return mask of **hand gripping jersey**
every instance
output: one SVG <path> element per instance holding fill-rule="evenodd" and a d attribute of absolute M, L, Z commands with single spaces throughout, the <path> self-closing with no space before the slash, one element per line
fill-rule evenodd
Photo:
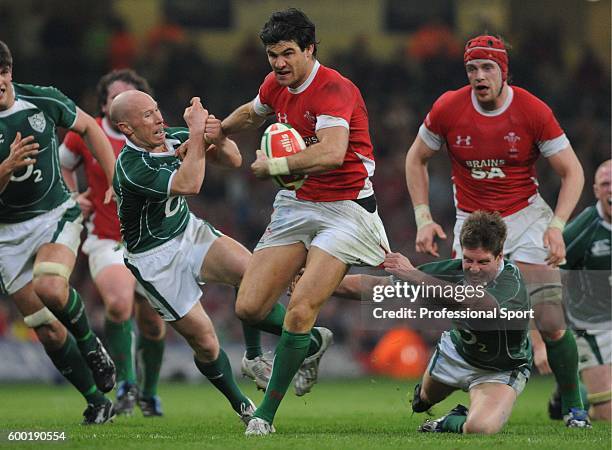
<path fill-rule="evenodd" d="M 522 366 L 530 366 L 532 358 L 531 345 L 528 334 L 528 322 L 525 322 L 524 329 L 503 329 L 502 325 L 498 330 L 471 330 L 462 322 L 456 321 L 450 333 L 452 341 L 457 351 L 467 362 L 476 367 L 489 370 L 501 371 L 517 369 Z M 486 286 L 487 293 L 494 297 L 500 308 L 511 310 L 527 311 L 530 307 L 529 297 L 517 266 L 508 260 L 504 260 L 504 266 L 495 279 Z M 418 267 L 418 269 L 430 275 L 448 282 L 463 285 L 464 277 L 461 259 L 453 259 L 444 261 L 429 263 Z"/>
<path fill-rule="evenodd" d="M 496 111 L 486 111 L 481 108 L 472 92 L 471 85 L 459 90 L 446 92 L 436 101 L 419 130 L 419 135 L 430 149 L 437 150 L 446 142 L 451 161 L 456 207 L 468 213 L 480 209 L 499 212 L 505 217 L 527 207 L 537 192 L 535 163 L 540 154 L 549 157 L 568 147 L 569 142 L 549 107 L 540 100 L 525 90 L 514 86 L 508 88 L 508 96 L 504 105 Z"/>
<path fill-rule="evenodd" d="M 330 127 L 341 126 L 349 130 L 349 142 L 343 165 L 337 169 L 314 175 L 310 174 L 304 184 L 296 193 L 298 199 L 319 202 L 360 199 L 370 197 L 374 193 L 370 177 L 374 174 L 375 164 L 369 130 L 367 110 L 361 94 L 356 86 L 337 72 L 320 64 L 317 60 L 310 75 L 302 85 L 295 89 L 289 88 L 279 85 L 272 72 L 265 79 L 254 102 L 254 110 L 260 117 L 274 114 L 278 122 L 289 124 L 298 131 L 308 146 L 318 142 L 316 131 Z"/>
<path fill-rule="evenodd" d="M 65 185 L 61 174 L 58 153 L 58 144 L 56 134 L 56 126 L 71 128 L 77 120 L 77 105 L 54 87 L 43 87 L 13 83 L 16 98 L 13 107 L 0 112 L 0 162 L 9 157 L 10 145 L 19 131 L 22 137 L 34 136 L 36 142 L 40 145 L 36 163 L 20 170 L 13 174 L 6 188 L 0 195 L 0 223 L 15 223 L 27 220 L 52 210 L 70 198 L 70 193 Z"/>
<path fill-rule="evenodd" d="M 168 128 L 166 132 L 166 143 L 167 151 L 162 153 L 151 153 L 126 140 L 126 144 L 116 162 L 113 186 L 117 197 L 118 211 L 121 227 L 121 233 L 128 251 L 132 253 L 140 253 L 161 245 L 182 233 L 187 225 L 189 218 L 189 209 L 184 196 L 170 195 L 172 179 L 181 162 L 175 155 L 175 150 L 190 136 L 187 128 Z"/>
<path fill-rule="evenodd" d="M 60 162 L 63 167 L 72 170 L 80 164 L 84 165 L 87 183 L 91 191 L 89 197 L 93 204 L 94 213 L 91 219 L 93 226 L 92 233 L 103 239 L 111 239 L 117 241 L 121 239 L 119 227 L 119 220 L 117 214 L 117 206 L 114 200 L 104 205 L 104 198 L 108 185 L 105 174 L 102 168 L 90 152 L 81 136 L 74 132 L 68 132 L 60 148 Z M 125 144 L 125 136 L 113 129 L 106 118 L 96 118 L 96 122 L 102 129 L 110 142 L 117 157 Z"/>
<path fill-rule="evenodd" d="M 566 246 L 566 264 L 561 268 L 569 270 L 567 281 L 566 304 L 569 317 L 576 328 L 597 329 L 597 324 L 609 324 L 612 319 L 611 258 L 611 225 L 603 219 L 603 213 L 599 204 L 587 208 L 570 223 L 563 232 L 564 239 Z"/>

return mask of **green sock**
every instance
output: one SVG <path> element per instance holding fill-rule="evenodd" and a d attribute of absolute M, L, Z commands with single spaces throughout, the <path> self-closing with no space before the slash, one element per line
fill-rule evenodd
<path fill-rule="evenodd" d="M 310 341 L 311 333 L 292 333 L 283 329 L 281 337 L 277 346 L 274 361 L 272 375 L 262 402 L 255 412 L 255 416 L 272 423 L 276 412 L 294 376 L 306 357 Z"/>
<path fill-rule="evenodd" d="M 253 327 L 245 322 L 242 322 L 242 326 L 245 344 L 246 352 L 246 359 L 253 359 L 257 357 L 262 355 L 261 340 L 261 331 L 258 329 Z"/>
<path fill-rule="evenodd" d="M 96 350 L 97 346 L 96 340 L 96 336 L 90 327 L 87 318 L 84 305 L 78 293 L 74 288 L 70 287 L 68 302 L 62 311 L 52 311 L 61 322 L 72 334 L 75 338 L 81 353 L 85 355 L 90 352 Z"/>
<path fill-rule="evenodd" d="M 463 432 L 463 426 L 467 419 L 467 416 L 461 415 L 449 415 L 442 423 L 442 431 L 445 432 L 457 433 L 462 434 Z"/>
<path fill-rule="evenodd" d="M 241 406 L 245 406 L 250 404 L 248 399 L 240 390 L 235 381 L 229 360 L 223 349 L 220 349 L 218 357 L 216 361 L 209 363 L 203 363 L 194 358 L 195 364 L 202 374 L 206 376 L 209 380 L 229 401 L 232 407 L 237 413 L 241 413 Z"/>
<path fill-rule="evenodd" d="M 545 343 L 547 351 L 547 358 L 558 385 L 561 396 L 562 408 L 563 414 L 567 414 L 571 408 L 583 408 L 580 394 L 578 370 L 578 353 L 573 333 L 567 329 L 562 338 L 556 341 L 549 341 L 545 339 Z"/>
<path fill-rule="evenodd" d="M 117 376 L 117 382 L 124 381 L 130 383 L 136 383 L 133 356 L 133 336 L 132 321 L 130 320 L 118 323 L 107 318 L 105 322 L 106 346 L 116 366 Z"/>
<path fill-rule="evenodd" d="M 311 356 L 317 352 L 321 346 L 322 339 L 320 333 L 316 328 L 312 328 L 310 338 L 310 342 L 307 357 Z"/>
<path fill-rule="evenodd" d="M 252 325 L 262 331 L 280 336 L 283 331 L 283 326 L 286 309 L 282 303 L 276 303 L 268 315 L 261 321 Z"/>
<path fill-rule="evenodd" d="M 87 403 L 98 404 L 104 403 L 107 401 L 104 395 L 98 390 L 92 376 L 91 372 L 84 359 L 79 349 L 73 336 L 68 333 L 66 340 L 60 349 L 46 352 L 53 363 L 59 371 L 70 383 L 74 385 L 77 389 L 85 398 Z"/>
<path fill-rule="evenodd" d="M 142 397 L 146 398 L 150 398 L 157 395 L 157 387 L 159 379 L 160 370 L 163 358 L 165 342 L 163 338 L 159 340 L 151 340 L 139 334 L 137 345 L 137 353 L 141 376 L 140 388 Z"/>

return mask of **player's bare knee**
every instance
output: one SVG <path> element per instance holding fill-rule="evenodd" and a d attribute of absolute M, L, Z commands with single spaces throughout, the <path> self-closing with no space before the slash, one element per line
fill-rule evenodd
<path fill-rule="evenodd" d="M 589 412 L 592 420 L 609 422 L 612 421 L 612 402 L 607 402 L 593 406 Z"/>
<path fill-rule="evenodd" d="M 463 427 L 463 432 L 467 434 L 477 434 L 490 435 L 498 433 L 502 429 L 503 424 L 496 420 L 488 420 L 481 418 L 475 419 L 471 419 L 469 416 Z"/>
<path fill-rule="evenodd" d="M 544 330 L 540 330 L 540 332 L 543 338 L 547 341 L 552 341 L 552 342 L 560 340 L 564 335 L 565 334 L 565 330 L 561 330 L 555 329 L 557 330 L 542 329 Z"/>
<path fill-rule="evenodd" d="M 55 309 L 60 309 L 65 306 L 68 296 L 68 284 L 67 280 L 59 276 L 49 275 L 41 275 L 33 279 L 33 285 L 35 292 L 45 305 L 49 306 Z"/>
<path fill-rule="evenodd" d="M 34 330 L 40 342 L 47 351 L 54 351 L 60 349 L 65 342 L 67 331 L 63 325 L 58 320 L 53 322 L 35 327 Z"/>
<path fill-rule="evenodd" d="M 122 322 L 129 320 L 132 314 L 132 300 L 128 297 L 117 295 L 111 295 L 104 298 L 105 304 L 106 314 L 108 318 L 112 321 L 117 323 Z"/>
<path fill-rule="evenodd" d="M 194 351 L 197 359 L 203 362 L 211 362 L 217 359 L 219 352 L 219 343 L 216 334 L 213 332 L 206 332 L 186 337 L 187 341 Z"/>
<path fill-rule="evenodd" d="M 166 332 L 166 328 L 164 322 L 160 319 L 159 321 L 142 323 L 139 323 L 139 332 L 147 339 L 156 341 L 164 339 Z"/>
<path fill-rule="evenodd" d="M 237 317 L 242 321 L 247 323 L 252 324 L 259 322 L 265 318 L 265 314 L 263 313 L 261 309 L 252 304 L 244 302 L 239 302 L 237 301 L 235 305 L 235 312 Z"/>
<path fill-rule="evenodd" d="M 303 332 L 310 329 L 312 326 L 316 313 L 315 309 L 309 303 L 302 302 L 302 303 L 290 305 L 285 316 L 285 327 L 289 330 L 295 332 Z"/>

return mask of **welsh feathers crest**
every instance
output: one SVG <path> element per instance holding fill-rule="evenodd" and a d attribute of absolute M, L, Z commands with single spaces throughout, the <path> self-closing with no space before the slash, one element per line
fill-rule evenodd
<path fill-rule="evenodd" d="M 43 113 L 41 112 L 38 113 L 28 117 L 28 120 L 32 129 L 39 133 L 43 132 L 46 126 L 46 120 Z"/>

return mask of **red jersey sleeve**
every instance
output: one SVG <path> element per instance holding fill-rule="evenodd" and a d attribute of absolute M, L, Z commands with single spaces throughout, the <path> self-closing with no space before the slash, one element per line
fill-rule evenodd
<path fill-rule="evenodd" d="M 528 116 L 533 118 L 532 127 L 532 132 L 537 146 L 544 157 L 549 157 L 567 148 L 570 144 L 564 132 L 550 107 L 541 100 L 531 94 L 529 105 L 530 110 Z"/>
<path fill-rule="evenodd" d="M 273 71 L 271 73 L 267 75 L 259 89 L 258 95 L 253 102 L 253 107 L 256 113 L 260 116 L 265 117 L 275 112 L 272 106 L 273 99 L 272 98 L 272 91 L 276 86 L 276 82 Z"/>
<path fill-rule="evenodd" d="M 69 169 L 74 169 L 79 164 L 83 157 L 83 153 L 88 151 L 85 143 L 82 137 L 77 133 L 73 131 L 68 131 L 60 148 L 60 160 L 62 167 L 65 167 Z"/>

